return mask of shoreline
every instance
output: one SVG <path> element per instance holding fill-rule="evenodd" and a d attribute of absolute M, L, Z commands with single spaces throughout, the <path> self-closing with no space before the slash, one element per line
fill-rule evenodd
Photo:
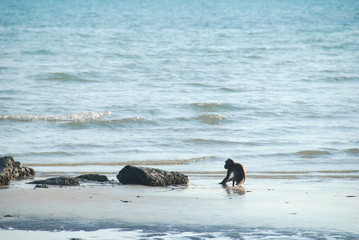
<path fill-rule="evenodd" d="M 358 206 L 359 200 L 359 192 L 355 186 L 355 181 L 345 187 L 339 185 L 331 186 L 325 183 L 287 183 L 275 180 L 267 181 L 252 180 L 240 187 L 221 187 L 213 177 L 205 178 L 192 178 L 188 186 L 152 187 L 136 185 L 106 184 L 95 184 L 89 183 L 75 187 L 67 187 L 51 186 L 45 189 L 39 188 L 34 189 L 33 185 L 25 184 L 28 180 L 19 181 L 4 189 L 0 189 L 0 203 L 2 207 L 0 211 L 0 232 L 8 234 L 25 231 L 45 231 L 49 233 L 55 231 L 99 231 L 134 226 L 133 231 L 137 231 L 135 226 L 166 226 L 202 229 L 211 229 L 220 226 L 224 229 L 237 229 L 241 231 L 248 229 L 276 229 L 280 231 L 286 231 L 292 229 L 336 234 L 341 233 L 359 236 L 357 228 L 359 212 Z"/>

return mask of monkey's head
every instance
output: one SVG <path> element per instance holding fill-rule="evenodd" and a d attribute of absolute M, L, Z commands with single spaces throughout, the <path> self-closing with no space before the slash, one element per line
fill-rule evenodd
<path fill-rule="evenodd" d="M 229 160 L 228 158 L 225 162 L 224 168 L 227 169 L 233 165 L 234 163 L 234 161 L 233 160 L 229 158 Z"/>

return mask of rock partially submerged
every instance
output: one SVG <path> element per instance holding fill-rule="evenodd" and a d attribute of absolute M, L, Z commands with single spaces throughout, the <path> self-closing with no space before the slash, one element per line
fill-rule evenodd
<path fill-rule="evenodd" d="M 36 188 L 48 188 L 48 185 L 70 186 L 79 186 L 80 184 L 79 180 L 91 181 L 104 182 L 109 181 L 107 177 L 107 176 L 96 174 L 86 174 L 76 177 L 77 178 L 71 177 L 67 177 L 61 176 L 63 177 L 57 177 L 49 178 L 45 180 L 41 180 L 30 182 L 28 183 L 31 184 L 38 184 L 34 187 Z"/>
<path fill-rule="evenodd" d="M 51 178 L 44 180 L 40 180 L 31 182 L 28 184 L 39 184 L 52 185 L 69 186 L 79 186 L 80 184 L 78 180 L 78 179 L 70 177 L 53 177 L 55 178 Z"/>
<path fill-rule="evenodd" d="M 3 185 L 7 185 L 9 184 L 11 180 L 17 180 L 23 178 L 32 177 L 35 175 L 35 171 L 31 168 L 25 167 L 19 162 L 14 160 L 12 156 L 5 156 L 1 158 L 0 159 L 0 186 Z"/>
<path fill-rule="evenodd" d="M 177 185 L 181 185 L 188 184 L 188 177 L 185 175 L 178 172 L 171 172 L 153 168 L 139 167 L 128 165 L 121 170 L 117 176 L 117 179 L 123 184 L 137 184 L 151 186 L 160 186 Z"/>
<path fill-rule="evenodd" d="M 110 180 L 106 177 L 108 176 L 97 174 L 83 174 L 85 175 L 81 175 L 75 178 L 79 179 L 91 181 L 103 182 L 107 182 Z"/>

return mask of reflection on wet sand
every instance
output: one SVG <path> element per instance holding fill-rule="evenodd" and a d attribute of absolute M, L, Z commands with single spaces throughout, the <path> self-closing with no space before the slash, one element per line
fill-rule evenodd
<path fill-rule="evenodd" d="M 246 193 L 246 191 L 244 187 L 244 186 L 241 185 L 233 186 L 222 185 L 225 190 L 226 191 L 228 195 L 232 196 L 235 195 L 242 195 Z"/>

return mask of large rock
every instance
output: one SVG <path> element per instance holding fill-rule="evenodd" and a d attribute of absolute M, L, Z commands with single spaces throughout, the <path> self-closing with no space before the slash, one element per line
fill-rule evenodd
<path fill-rule="evenodd" d="M 128 165 L 121 170 L 117 176 L 117 179 L 123 184 L 137 184 L 151 186 L 160 186 L 177 185 L 188 184 L 188 177 L 185 175 L 178 172 L 170 172 L 158 169 L 152 168 L 139 167 Z"/>
<path fill-rule="evenodd" d="M 28 184 L 41 184 L 52 185 L 69 186 L 79 186 L 80 184 L 78 180 L 78 179 L 70 177 L 53 177 L 55 178 L 51 178 L 44 180 L 40 180 L 31 182 Z"/>
<path fill-rule="evenodd" d="M 83 174 L 85 175 L 81 175 L 75 178 L 85 180 L 91 181 L 104 182 L 106 182 L 110 180 L 106 177 L 108 176 L 97 174 Z"/>
<path fill-rule="evenodd" d="M 9 184 L 11 180 L 17 180 L 23 178 L 32 177 L 35 175 L 35 171 L 31 168 L 25 167 L 19 162 L 14 160 L 12 156 L 5 156 L 1 158 L 0 159 L 0 185 L 7 185 Z"/>

